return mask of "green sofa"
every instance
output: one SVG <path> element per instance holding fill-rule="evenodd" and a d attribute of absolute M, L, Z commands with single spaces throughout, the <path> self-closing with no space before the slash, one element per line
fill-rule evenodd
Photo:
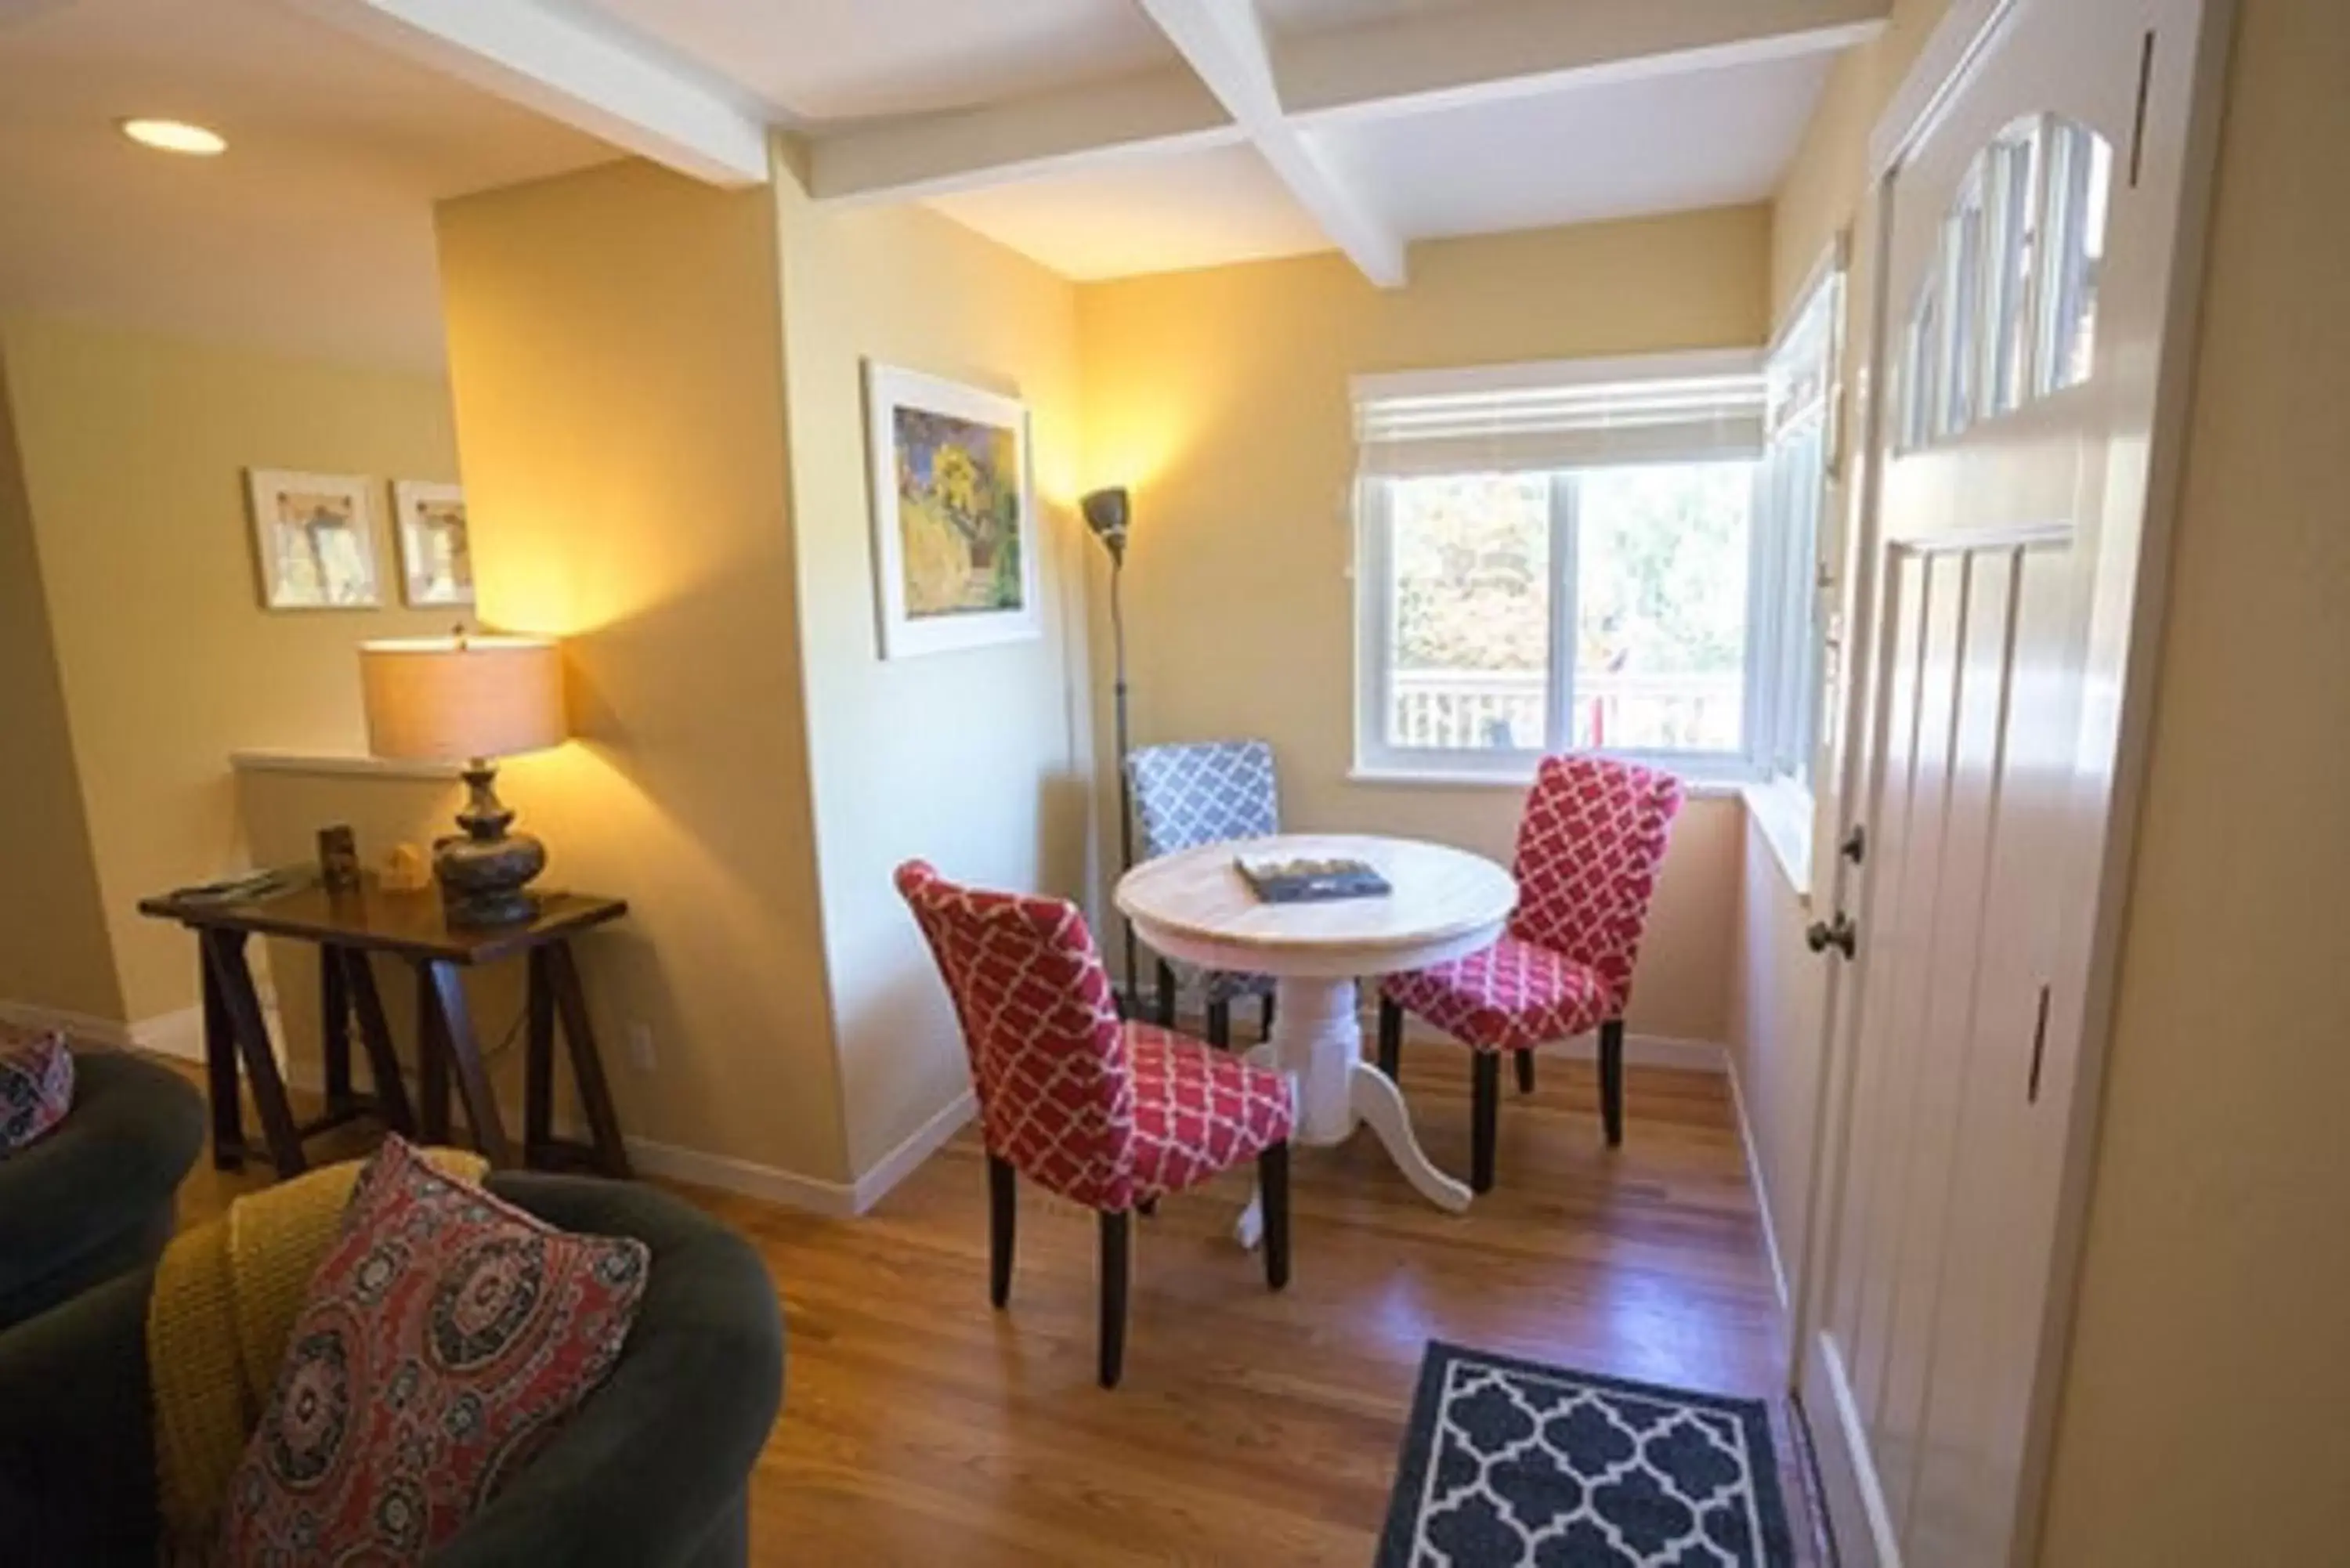
<path fill-rule="evenodd" d="M 653 1253 L 647 1291 L 622 1357 L 607 1381 L 504 1490 L 431 1562 L 440 1568 L 542 1563 L 584 1568 L 715 1568 L 747 1561 L 748 1479 L 782 1399 L 783 1334 L 775 1291 L 761 1259 L 743 1237 L 681 1200 L 640 1185 L 581 1178 L 499 1172 L 487 1179 L 490 1189 L 567 1231 L 638 1237 Z M 0 1539 L 9 1563 L 153 1568 L 160 1544 L 144 1324 L 152 1268 L 121 1277 L 0 1336 Z"/>
<path fill-rule="evenodd" d="M 77 1051 L 73 1105 L 67 1116 L 43 1137 L 0 1159 L 0 1331 L 31 1318 L 120 1273 L 153 1263 L 172 1232 L 174 1194 L 201 1151 L 204 1127 L 203 1100 L 192 1085 L 166 1067 L 120 1051 Z"/>

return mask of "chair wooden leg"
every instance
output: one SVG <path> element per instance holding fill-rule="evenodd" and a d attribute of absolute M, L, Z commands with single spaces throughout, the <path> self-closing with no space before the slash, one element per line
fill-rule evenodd
<path fill-rule="evenodd" d="M 1473 1054 L 1472 1082 L 1472 1168 L 1471 1186 L 1476 1193 L 1489 1192 L 1494 1186 L 1501 1060 L 1498 1053 L 1479 1050 Z"/>
<path fill-rule="evenodd" d="M 1263 997 L 1260 1041 L 1270 1041 L 1275 1021 L 1277 998 L 1274 993 L 1269 992 Z"/>
<path fill-rule="evenodd" d="M 1401 1007 L 1383 995 L 1379 1001 L 1378 1020 L 1378 1066 L 1390 1080 L 1399 1082 L 1399 1060 L 1403 1022 Z"/>
<path fill-rule="evenodd" d="M 1230 1003 L 1224 1000 L 1209 1003 L 1206 1014 L 1208 1042 L 1218 1050 L 1229 1050 L 1231 1040 Z"/>
<path fill-rule="evenodd" d="M 1099 1382 L 1104 1388 L 1115 1388 L 1121 1377 L 1127 1315 L 1129 1270 L 1130 1214 L 1124 1212 L 1102 1212 L 1099 1217 L 1100 1253 L 1100 1312 L 1098 1331 Z"/>
<path fill-rule="evenodd" d="M 1521 1094 L 1532 1094 L 1535 1086 L 1535 1067 L 1533 1050 L 1525 1049 L 1514 1053 L 1517 1085 Z"/>
<path fill-rule="evenodd" d="M 991 1303 L 1000 1310 L 1008 1303 L 1014 1253 L 1016 1198 L 1014 1169 L 1008 1161 L 990 1154 L 988 1160 L 990 1189 L 990 1222 Z"/>
<path fill-rule="evenodd" d="M 1289 1147 L 1285 1141 L 1269 1147 L 1260 1154 L 1258 1164 L 1263 1228 L 1262 1240 L 1268 1288 L 1276 1291 L 1284 1289 L 1290 1275 Z"/>
<path fill-rule="evenodd" d="M 1621 1146 L 1623 1131 L 1623 1088 L 1624 1024 L 1620 1019 L 1611 1020 L 1602 1025 L 1599 1041 L 1600 1096 L 1607 1145 L 1612 1147 Z"/>
<path fill-rule="evenodd" d="M 1172 1027 L 1175 1016 L 1177 987 L 1175 975 L 1170 964 L 1162 959 L 1157 961 L 1155 978 L 1155 1021 L 1161 1027 Z"/>

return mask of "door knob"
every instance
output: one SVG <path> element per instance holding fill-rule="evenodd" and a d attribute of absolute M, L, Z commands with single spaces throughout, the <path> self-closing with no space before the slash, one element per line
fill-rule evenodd
<path fill-rule="evenodd" d="M 1806 944 L 1814 953 L 1824 953 L 1831 948 L 1836 949 L 1848 960 L 1854 956 L 1856 949 L 1856 927 L 1847 915 L 1839 910 L 1829 922 L 1814 922 L 1806 929 Z"/>

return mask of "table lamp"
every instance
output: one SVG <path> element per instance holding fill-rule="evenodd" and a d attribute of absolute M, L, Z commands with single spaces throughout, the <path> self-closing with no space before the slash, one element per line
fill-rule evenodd
<path fill-rule="evenodd" d="M 494 793 L 495 758 L 551 747 L 566 739 L 560 656 L 556 643 L 543 639 L 459 634 L 448 638 L 368 641 L 359 649 L 370 752 L 380 758 L 463 763 L 468 799 L 455 819 L 463 833 L 435 842 L 435 870 L 452 925 L 488 926 L 527 920 L 536 913 L 536 900 L 524 889 L 546 865 L 545 848 L 534 836 L 506 832 L 515 816 Z"/>

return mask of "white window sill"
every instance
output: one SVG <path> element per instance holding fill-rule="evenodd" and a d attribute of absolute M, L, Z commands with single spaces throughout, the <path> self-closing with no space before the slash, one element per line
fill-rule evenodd
<path fill-rule="evenodd" d="M 1503 772 L 1447 772 L 1440 770 L 1383 768 L 1357 766 L 1346 775 L 1349 783 L 1385 787 L 1501 790 L 1522 794 L 1532 784 L 1534 774 L 1531 767 L 1521 773 Z M 1752 786 L 1734 779 L 1682 774 L 1681 778 L 1686 794 L 1693 798 L 1733 798 Z"/>
<path fill-rule="evenodd" d="M 452 780 L 461 776 L 460 763 L 384 759 L 359 753 L 311 753 L 267 750 L 243 750 L 230 753 L 230 766 L 238 773 L 280 773 L 320 776 L 348 775 L 397 779 Z"/>
<path fill-rule="evenodd" d="M 1747 784 L 1741 790 L 1752 822 L 1763 836 L 1798 900 L 1808 906 L 1811 888 L 1812 839 L 1815 805 L 1812 794 L 1783 776 L 1766 783 Z"/>

